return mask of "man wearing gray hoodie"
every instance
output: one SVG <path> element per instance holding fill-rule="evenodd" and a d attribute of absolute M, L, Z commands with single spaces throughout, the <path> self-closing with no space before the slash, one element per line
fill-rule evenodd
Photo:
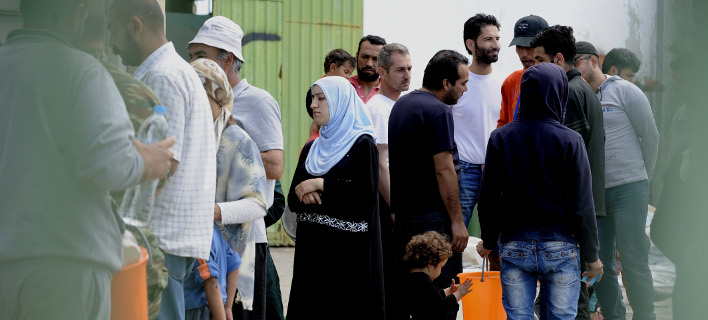
<path fill-rule="evenodd" d="M 616 249 L 620 253 L 627 282 L 627 293 L 634 312 L 634 319 L 655 319 L 653 300 L 653 280 L 648 264 L 648 251 L 645 232 L 648 204 L 648 182 L 654 170 L 658 149 L 659 135 L 648 100 L 641 90 L 633 84 L 617 76 L 603 75 L 598 61 L 599 56 L 594 46 L 587 42 L 581 41 L 576 43 L 577 53 L 575 60 L 577 68 L 596 93 L 602 105 L 604 125 L 606 135 L 605 152 L 605 184 L 606 218 L 597 221 L 600 246 L 600 259 L 605 262 L 605 280 L 594 285 L 605 320 L 626 319 L 626 313 L 613 263 Z"/>

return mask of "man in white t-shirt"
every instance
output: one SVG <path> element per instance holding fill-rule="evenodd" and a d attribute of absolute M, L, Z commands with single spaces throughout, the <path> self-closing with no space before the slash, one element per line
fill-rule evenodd
<path fill-rule="evenodd" d="M 390 209 L 390 177 L 388 163 L 388 126 L 390 114 L 395 101 L 399 98 L 402 92 L 409 89 L 412 65 L 408 49 L 403 45 L 397 43 L 385 44 L 379 53 L 377 71 L 380 76 L 380 89 L 377 94 L 370 98 L 366 105 L 373 122 L 376 135 L 376 141 L 379 154 L 379 192 L 380 196 L 379 203 L 382 235 L 382 247 L 384 259 L 384 274 L 386 301 L 393 301 L 395 284 L 393 280 L 395 257 L 393 231 L 394 214 Z"/>
<path fill-rule="evenodd" d="M 469 67 L 469 76 L 468 89 L 452 108 L 454 123 L 454 137 L 458 148 L 461 168 L 459 175 L 460 183 L 460 200 L 462 208 L 464 225 L 468 227 L 478 198 L 480 182 L 486 153 L 487 142 L 499 119 L 501 104 L 501 83 L 492 72 L 492 63 L 497 61 L 500 48 L 499 35 L 499 29 L 500 25 L 494 16 L 480 13 L 468 19 L 464 26 L 464 39 L 467 50 L 473 57 L 472 63 Z"/>

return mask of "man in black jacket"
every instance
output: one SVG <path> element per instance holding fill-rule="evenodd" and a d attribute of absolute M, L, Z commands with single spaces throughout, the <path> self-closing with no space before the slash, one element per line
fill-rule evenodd
<path fill-rule="evenodd" d="M 580 290 L 580 260 L 587 263 L 589 270 L 582 275 L 593 278 L 602 272 L 602 263 L 597 256 L 599 248 L 591 186 L 590 167 L 581 134 L 562 126 L 568 97 L 568 81 L 562 68 L 550 63 L 540 63 L 526 70 L 521 79 L 520 109 L 514 122 L 494 130 L 488 144 L 479 205 L 479 214 L 483 241 L 477 245 L 477 251 L 482 255 L 489 253 L 500 241 L 501 273 L 504 306 L 509 319 L 533 318 L 537 279 L 541 282 L 541 318 L 574 319 Z"/>
<path fill-rule="evenodd" d="M 581 76 L 580 72 L 574 67 L 576 51 L 573 29 L 567 26 L 556 25 L 545 29 L 534 37 L 530 44 L 535 51 L 535 58 L 538 63 L 547 62 L 556 64 L 565 70 L 568 81 L 568 100 L 563 125 L 579 133 L 583 139 L 589 160 L 592 176 L 592 191 L 596 217 L 605 217 L 605 136 L 601 106 L 599 99 L 590 86 Z M 590 319 L 589 300 L 588 288 L 582 285 L 578 305 L 578 315 L 576 319 Z"/>

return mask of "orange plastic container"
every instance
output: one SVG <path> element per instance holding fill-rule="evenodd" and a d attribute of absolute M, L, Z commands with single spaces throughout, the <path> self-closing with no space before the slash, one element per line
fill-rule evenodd
<path fill-rule="evenodd" d="M 117 273 L 113 277 L 111 285 L 111 320 L 148 320 L 148 305 L 147 288 L 146 265 L 149 258 L 148 253 L 145 249 L 141 247 L 142 257 L 138 262 L 124 267 Z"/>
<path fill-rule="evenodd" d="M 472 288 L 473 290 L 462 298 L 463 319 L 468 320 L 505 320 L 507 317 L 502 302 L 502 291 L 500 275 L 499 271 L 484 271 L 484 282 L 480 282 L 482 272 L 474 272 L 457 274 L 461 282 L 471 278 L 473 283 Z"/>

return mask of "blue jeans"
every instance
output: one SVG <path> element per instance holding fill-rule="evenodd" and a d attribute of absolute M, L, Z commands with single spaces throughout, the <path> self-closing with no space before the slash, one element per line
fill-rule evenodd
<path fill-rule="evenodd" d="M 164 264 L 167 269 L 169 274 L 167 287 L 163 290 L 160 312 L 157 319 L 164 320 L 172 320 L 185 319 L 185 312 L 184 289 L 183 285 L 185 280 L 191 273 L 195 259 L 191 258 L 177 256 L 165 253 L 165 259 Z"/>
<path fill-rule="evenodd" d="M 541 295 L 541 319 L 575 319 L 580 289 L 580 267 L 579 246 L 575 243 L 559 241 L 542 242 L 531 240 L 526 241 L 512 241 L 502 244 L 500 250 L 501 265 L 502 301 L 509 320 L 522 319 L 527 320 L 534 319 L 534 302 L 536 295 L 537 281 L 541 282 L 540 297 Z"/>
<path fill-rule="evenodd" d="M 627 282 L 625 286 L 627 290 L 628 298 L 631 302 L 634 314 L 633 319 L 655 319 L 653 292 L 653 280 L 648 264 L 648 250 L 645 229 L 647 216 L 649 187 L 647 180 L 644 180 L 606 189 L 605 198 L 607 216 L 597 221 L 598 233 L 600 246 L 599 257 L 604 266 L 604 274 L 602 279 L 594 285 L 597 296 L 604 318 L 608 320 L 626 319 L 626 312 L 614 267 L 616 259 L 615 250 L 619 251 L 624 275 Z"/>
<path fill-rule="evenodd" d="M 434 231 L 447 236 L 450 240 L 452 239 L 451 220 L 447 212 L 433 212 L 416 216 L 396 215 L 395 228 L 395 236 L 398 248 L 396 272 L 398 281 L 402 281 L 410 271 L 410 267 L 403 263 L 401 259 L 405 250 L 405 246 L 413 236 L 424 233 L 428 231 Z M 449 287 L 454 278 L 458 283 L 457 274 L 462 273 L 462 254 L 458 252 L 454 252 L 442 269 L 440 276 L 434 280 L 434 284 L 440 289 L 444 289 Z M 456 319 L 458 308 L 448 309 L 447 319 L 453 320 Z M 397 315 L 396 319 L 400 319 L 400 309 L 392 312 Z M 405 302 L 399 302 L 399 307 L 405 306 Z M 398 297 L 404 297 L 405 295 L 399 291 Z M 406 287 L 399 283 L 399 288 Z M 389 308 L 389 303 L 387 300 L 387 308 Z"/>
<path fill-rule="evenodd" d="M 478 200 L 479 194 L 480 184 L 482 176 L 482 166 L 484 165 L 470 163 L 460 160 L 461 167 L 460 174 L 460 185 L 459 189 L 464 225 L 468 228 L 472 217 L 474 208 Z"/>

